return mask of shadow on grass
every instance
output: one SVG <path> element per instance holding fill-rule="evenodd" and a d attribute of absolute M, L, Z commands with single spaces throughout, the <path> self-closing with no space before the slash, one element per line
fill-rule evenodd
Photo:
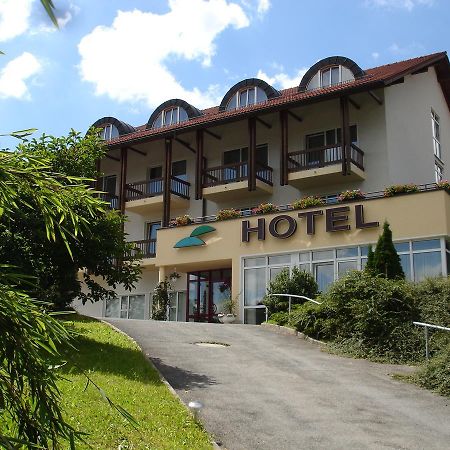
<path fill-rule="evenodd" d="M 168 381 L 174 389 L 183 390 L 188 390 L 194 388 L 204 388 L 216 384 L 216 380 L 203 374 L 198 374 L 181 368 L 168 365 L 158 358 L 151 358 L 152 361 L 158 369 Z"/>

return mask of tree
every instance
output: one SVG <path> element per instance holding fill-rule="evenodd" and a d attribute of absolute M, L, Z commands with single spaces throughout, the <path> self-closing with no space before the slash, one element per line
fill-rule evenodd
<path fill-rule="evenodd" d="M 373 256 L 368 254 L 368 260 L 365 269 L 367 273 L 376 276 L 382 276 L 391 279 L 404 279 L 405 277 L 401 264 L 401 262 L 392 240 L 392 234 L 388 222 L 384 222 L 382 234 L 379 237 Z"/>
<path fill-rule="evenodd" d="M 302 270 L 295 266 L 292 270 L 291 275 L 288 268 L 284 269 L 269 283 L 267 290 L 267 294 L 287 294 L 300 295 L 312 298 L 316 297 L 318 292 L 318 286 L 312 275 L 308 272 Z M 270 315 L 277 312 L 288 312 L 289 299 L 286 297 L 281 297 L 266 295 L 263 300 L 264 305 L 267 306 Z M 292 305 L 304 303 L 306 301 L 292 296 L 291 301 Z"/>
<path fill-rule="evenodd" d="M 69 334 L 62 324 L 44 310 L 48 306 L 45 302 L 34 299 L 21 288 L 28 286 L 33 290 L 33 277 L 20 275 L 20 268 L 0 264 L 0 445 L 8 449 L 38 446 L 45 448 L 59 448 L 60 439 L 66 439 L 72 443 L 77 435 L 74 429 L 65 422 L 59 406 L 60 395 L 56 383 L 59 378 L 55 367 L 62 363 L 57 347 L 62 344 L 69 345 Z M 46 238 L 52 243 L 59 239 L 65 247 L 69 258 L 72 253 L 71 247 L 77 238 L 89 231 L 89 218 L 104 211 L 104 205 L 86 185 L 87 180 L 55 174 L 49 168 L 51 163 L 44 158 L 25 151 L 13 152 L 0 151 L 0 219 L 6 223 L 13 223 L 18 210 L 32 212 L 43 224 Z M 83 205 L 84 215 L 77 214 L 76 205 Z"/>
<path fill-rule="evenodd" d="M 47 237 L 45 224 L 43 218 L 30 209 L 18 209 L 6 219 L 0 221 L 0 262 L 11 264 L 21 267 L 22 273 L 36 277 L 34 288 L 28 292 L 35 298 L 44 298 L 58 310 L 64 309 L 78 296 L 83 302 L 100 300 L 115 297 L 114 289 L 118 283 L 130 290 L 139 277 L 140 268 L 136 261 L 137 255 L 132 244 L 125 242 L 125 235 L 123 231 L 123 218 L 118 212 L 106 209 L 98 210 L 91 214 L 86 211 L 82 201 L 76 201 L 71 205 L 74 212 L 89 222 L 89 228 L 71 244 L 72 259 L 67 253 L 66 243 L 58 236 L 50 242 Z M 58 138 L 46 136 L 18 145 L 18 154 L 29 154 L 46 159 L 52 173 L 62 174 L 69 178 L 63 178 L 62 184 L 73 183 L 73 179 L 93 180 L 99 176 L 96 167 L 96 161 L 104 155 L 104 146 L 94 129 L 84 137 L 72 130 L 67 137 Z M 78 274 L 80 269 L 84 269 L 83 276 L 87 290 L 82 292 Z M 123 260 L 123 255 L 130 255 L 122 264 L 113 264 L 113 261 Z M 98 283 L 99 277 L 105 281 L 106 288 Z M 24 192 L 22 201 L 29 202 L 28 196 Z"/>

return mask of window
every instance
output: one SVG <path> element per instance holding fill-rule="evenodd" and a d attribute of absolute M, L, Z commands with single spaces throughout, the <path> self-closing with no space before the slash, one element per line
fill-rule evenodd
<path fill-rule="evenodd" d="M 119 133 L 118 128 L 111 124 L 107 124 L 100 132 L 100 138 L 106 141 L 112 140 L 113 139 L 117 137 L 119 137 Z"/>
<path fill-rule="evenodd" d="M 187 112 L 182 108 L 177 106 L 175 107 L 171 107 L 164 110 L 159 114 L 153 123 L 152 128 L 158 128 L 172 125 L 188 120 Z"/>
<path fill-rule="evenodd" d="M 441 152 L 440 131 L 440 119 L 438 115 L 432 110 L 431 111 L 432 124 L 433 138 L 433 142 L 434 154 L 437 158 L 442 159 L 441 156 Z"/>
<path fill-rule="evenodd" d="M 187 162 L 186 160 L 182 160 L 180 161 L 176 161 L 172 163 L 172 176 L 174 176 L 184 181 L 187 181 Z"/>
<path fill-rule="evenodd" d="M 341 66 L 333 66 L 322 70 L 320 74 L 320 77 L 321 87 L 326 87 L 331 86 L 337 84 L 341 81 Z"/>
<path fill-rule="evenodd" d="M 102 191 L 106 193 L 101 195 L 102 200 L 110 203 L 110 208 L 115 210 L 118 206 L 118 198 L 116 194 L 116 175 L 109 175 L 111 176 L 106 176 L 101 179 L 102 187 Z"/>
<path fill-rule="evenodd" d="M 230 100 L 227 105 L 226 110 L 231 110 L 248 106 L 262 102 L 267 100 L 267 96 L 264 90 L 257 86 L 253 86 L 241 90 L 234 94 Z"/>
<path fill-rule="evenodd" d="M 435 163 L 435 181 L 438 182 L 442 181 L 443 179 L 443 167 L 439 164 L 436 161 Z"/>
<path fill-rule="evenodd" d="M 125 295 L 118 298 L 108 299 L 106 302 L 105 317 L 117 317 L 129 319 L 145 319 L 146 306 L 145 295 Z"/>
<path fill-rule="evenodd" d="M 156 254 L 156 246 L 157 232 L 161 227 L 161 222 L 151 222 L 146 224 L 146 240 L 148 240 L 148 244 L 144 245 L 144 257 L 154 257 Z"/>
<path fill-rule="evenodd" d="M 148 169 L 147 174 L 147 194 L 155 196 L 163 193 L 163 187 L 162 166 L 156 166 Z"/>
<path fill-rule="evenodd" d="M 223 155 L 223 162 L 224 166 L 231 166 L 224 168 L 223 180 L 230 181 L 239 181 L 246 178 L 248 175 L 248 148 L 244 146 L 244 148 L 225 151 Z M 256 162 L 266 166 L 268 165 L 268 144 L 261 144 L 256 147 Z"/>

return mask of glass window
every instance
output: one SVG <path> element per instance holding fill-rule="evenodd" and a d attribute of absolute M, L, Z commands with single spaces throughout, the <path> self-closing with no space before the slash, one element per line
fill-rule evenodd
<path fill-rule="evenodd" d="M 119 136 L 119 132 L 116 126 L 115 126 L 111 124 L 107 124 L 100 133 L 100 138 L 106 141 L 108 141 L 115 138 Z"/>
<path fill-rule="evenodd" d="M 266 291 L 266 268 L 258 268 L 254 269 L 244 270 L 244 292 L 245 306 L 255 306 L 261 303 Z"/>
<path fill-rule="evenodd" d="M 362 256 L 366 256 L 368 255 L 368 251 L 369 247 L 367 246 L 363 246 L 365 247 L 360 247 L 361 255 Z M 374 250 L 374 246 L 372 246 L 372 250 Z"/>
<path fill-rule="evenodd" d="M 339 278 L 343 277 L 346 273 L 352 270 L 357 270 L 358 266 L 357 262 L 356 260 L 353 260 L 349 261 L 342 261 L 338 262 L 338 278 Z"/>
<path fill-rule="evenodd" d="M 340 67 L 338 66 L 334 66 L 325 69 L 321 71 L 321 87 L 326 87 L 332 85 L 338 84 L 340 81 Z"/>
<path fill-rule="evenodd" d="M 237 100 L 238 94 L 235 94 L 230 100 L 227 105 L 226 110 L 232 110 L 237 108 Z"/>
<path fill-rule="evenodd" d="M 132 295 L 130 296 L 129 297 L 129 313 L 128 318 L 131 319 L 144 319 L 145 311 L 145 296 L 143 295 Z"/>
<path fill-rule="evenodd" d="M 410 248 L 409 247 L 409 242 L 404 242 L 400 243 L 395 243 L 394 246 L 397 252 L 409 252 Z"/>
<path fill-rule="evenodd" d="M 188 120 L 188 116 L 186 111 L 182 108 L 177 106 L 177 107 L 168 108 L 161 112 L 153 122 L 152 128 L 159 128 L 159 127 L 172 125 Z"/>
<path fill-rule="evenodd" d="M 273 267 L 275 268 L 270 268 L 270 275 L 269 273 L 270 281 L 271 281 L 280 273 L 284 270 L 287 269 L 289 270 L 289 267 Z"/>
<path fill-rule="evenodd" d="M 332 68 L 331 69 L 331 85 L 335 85 L 335 84 L 339 83 L 340 79 L 340 68 L 338 67 L 334 67 Z"/>
<path fill-rule="evenodd" d="M 185 181 L 187 181 L 187 164 L 186 160 L 182 160 L 180 161 L 176 161 L 172 163 L 172 175 Z"/>
<path fill-rule="evenodd" d="M 337 258 L 341 258 L 354 257 L 358 256 L 358 249 L 357 247 L 354 247 L 350 248 L 336 249 L 337 257 Z"/>
<path fill-rule="evenodd" d="M 418 253 L 413 255 L 414 275 L 415 281 L 420 281 L 428 277 L 442 276 L 441 253 L 439 252 L 426 252 L 424 253 Z"/>
<path fill-rule="evenodd" d="M 438 249 L 440 248 L 440 240 L 438 239 L 431 239 L 427 240 L 413 241 L 412 246 L 413 251 L 421 250 Z"/>
<path fill-rule="evenodd" d="M 254 258 L 246 258 L 244 262 L 244 266 L 247 267 L 263 266 L 266 262 L 265 257 L 258 257 Z"/>
<path fill-rule="evenodd" d="M 290 264 L 291 259 L 291 255 L 289 254 L 285 255 L 281 255 L 273 256 L 269 256 L 269 265 L 288 264 Z"/>
<path fill-rule="evenodd" d="M 410 258 L 410 254 L 402 254 L 400 255 L 399 255 L 403 271 L 407 280 L 412 280 L 411 271 L 411 267 L 410 263 L 411 259 Z"/>
<path fill-rule="evenodd" d="M 298 265 L 299 269 L 306 272 L 310 272 L 311 271 L 310 264 L 308 263 L 303 263 Z"/>
<path fill-rule="evenodd" d="M 435 164 L 435 181 L 438 182 L 442 181 L 443 179 L 443 167 L 440 165 L 436 163 Z"/>
<path fill-rule="evenodd" d="M 255 104 L 256 102 L 256 93 L 254 88 L 248 91 L 248 100 L 247 104 L 250 105 Z"/>
<path fill-rule="evenodd" d="M 334 263 L 320 263 L 318 264 L 314 264 L 314 275 L 320 291 L 325 291 L 328 286 L 334 281 Z"/>
<path fill-rule="evenodd" d="M 310 261 L 310 253 L 308 252 L 304 252 L 306 253 L 300 253 L 299 256 L 300 261 L 303 262 Z"/>
<path fill-rule="evenodd" d="M 111 299 L 107 299 L 106 302 L 105 316 L 108 317 L 119 317 L 120 307 L 119 298 L 113 298 Z"/>
<path fill-rule="evenodd" d="M 321 133 L 311 134 L 306 136 L 306 149 L 312 149 L 320 147 L 323 147 L 325 144 L 325 139 L 324 134 L 322 131 Z"/>
<path fill-rule="evenodd" d="M 321 78 L 321 86 L 324 87 L 329 86 L 330 84 L 330 78 L 331 74 L 329 69 L 322 71 Z"/>
<path fill-rule="evenodd" d="M 322 250 L 320 251 L 313 251 L 312 253 L 312 257 L 314 261 L 321 260 L 330 260 L 334 259 L 334 250 Z"/>
<path fill-rule="evenodd" d="M 441 159 L 441 153 L 440 132 L 440 119 L 438 115 L 432 110 L 431 112 L 432 122 L 433 138 L 433 142 L 434 152 L 435 156 Z"/>

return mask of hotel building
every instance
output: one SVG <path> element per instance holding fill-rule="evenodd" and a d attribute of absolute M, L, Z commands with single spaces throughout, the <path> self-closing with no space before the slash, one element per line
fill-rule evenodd
<path fill-rule="evenodd" d="M 85 313 L 97 316 L 148 319 L 151 315 L 151 297 L 156 284 L 174 272 L 181 276 L 172 283 L 169 319 L 181 321 L 215 321 L 227 298 L 235 299 L 238 321 L 256 325 L 265 319 L 265 309 L 261 302 L 268 282 L 284 268 L 300 267 L 314 274 L 321 290 L 350 270 L 364 268 L 368 245 L 376 242 L 385 219 L 390 223 L 395 243 L 408 279 L 418 281 L 427 276 L 447 276 L 450 223 L 450 200 L 448 192 L 438 183 L 445 178 L 450 162 L 450 67 L 446 52 L 429 55 L 365 70 L 349 58 L 337 56 L 323 59 L 309 69 L 298 86 L 280 91 L 259 79 L 246 79 L 230 88 L 219 106 L 201 110 L 181 99 L 169 99 L 153 111 L 146 125 L 134 127 L 112 117 L 102 118 L 92 125 L 102 129 L 108 152 L 98 167 L 104 176 L 98 183 L 111 207 L 119 210 L 127 216 L 125 231 L 142 254 L 142 278 L 131 293 L 118 287 L 116 300 L 78 307 Z M 416 192 L 386 197 L 383 190 L 388 186 L 414 183 Z M 295 201 L 308 196 L 320 197 L 323 203 L 300 210 Z M 352 200 L 339 194 L 348 190 L 360 190 L 363 194 Z M 269 203 L 278 206 L 277 210 L 263 213 L 254 207 Z M 194 221 L 190 225 L 180 225 L 186 215 Z"/>

